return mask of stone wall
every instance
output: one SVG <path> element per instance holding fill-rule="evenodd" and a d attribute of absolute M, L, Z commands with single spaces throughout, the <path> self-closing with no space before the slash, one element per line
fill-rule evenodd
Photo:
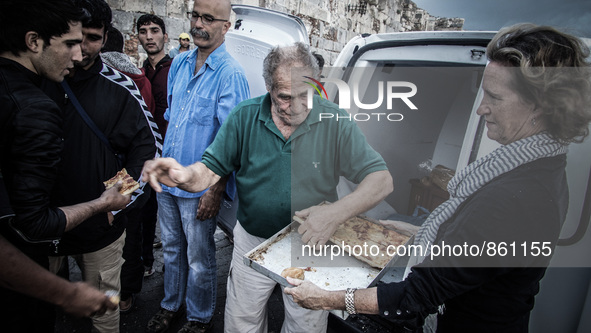
<path fill-rule="evenodd" d="M 323 55 L 327 64 L 332 64 L 346 43 L 355 36 L 364 33 L 379 33 L 400 31 L 400 18 L 401 14 L 398 1 L 378 0 L 361 1 L 357 0 L 272 0 L 261 0 L 260 4 L 267 8 L 289 13 L 296 16 L 300 17 L 306 26 L 310 39 L 310 44 L 313 50 Z"/>
<path fill-rule="evenodd" d="M 295 15 L 302 19 L 308 31 L 312 49 L 324 57 L 327 65 L 332 64 L 346 43 L 355 36 L 363 34 L 372 34 L 405 31 L 462 30 L 464 19 L 451 19 L 434 17 L 424 10 L 417 7 L 414 2 L 407 0 L 238 0 L 234 3 L 238 3 L 259 6 Z"/>
<path fill-rule="evenodd" d="M 324 56 L 327 65 L 332 64 L 346 43 L 356 35 L 406 31 L 447 30 L 461 30 L 465 20 L 433 17 L 426 11 L 417 7 L 415 3 L 409 0 L 233 0 L 232 3 L 264 7 L 298 16 L 304 23 L 307 29 L 312 50 Z M 135 26 L 138 17 L 146 13 L 158 15 L 164 19 L 169 37 L 168 50 L 178 45 L 177 39 L 180 32 L 189 32 L 190 24 L 184 13 L 192 9 L 193 0 L 107 0 L 114 12 L 114 25 L 121 30 L 126 39 L 126 53 L 141 63 L 146 56 L 142 48 L 138 51 L 137 33 Z"/>
<path fill-rule="evenodd" d="M 129 55 L 136 64 L 141 65 L 146 57 L 146 55 L 138 40 L 137 35 L 136 23 L 138 18 L 144 14 L 152 14 L 160 16 L 164 20 L 170 41 L 166 46 L 167 52 L 172 48 L 178 45 L 178 35 L 182 32 L 188 32 L 190 25 L 185 13 L 188 10 L 189 2 L 192 9 L 192 1 L 184 0 L 106 0 L 113 12 L 113 25 L 121 31 L 125 38 L 125 53 Z"/>

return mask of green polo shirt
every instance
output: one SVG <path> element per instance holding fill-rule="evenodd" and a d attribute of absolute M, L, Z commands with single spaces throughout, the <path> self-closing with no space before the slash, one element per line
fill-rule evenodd
<path fill-rule="evenodd" d="M 333 202 L 338 199 L 336 189 L 340 175 L 355 183 L 359 183 L 370 173 L 387 169 L 385 162 L 379 154 L 369 146 L 363 134 L 354 121 L 347 118 L 350 114 L 339 109 L 337 105 L 315 96 L 314 106 L 307 118 L 294 132 L 289 139 L 285 139 L 272 120 L 270 94 L 240 102 L 225 121 L 212 144 L 208 147 L 203 155 L 202 162 L 217 175 L 224 176 L 236 170 L 236 183 L 239 200 L 238 219 L 243 227 L 251 234 L 259 237 L 268 238 L 290 223 L 293 212 L 327 201 Z M 334 116 L 329 118 L 328 113 Z"/>

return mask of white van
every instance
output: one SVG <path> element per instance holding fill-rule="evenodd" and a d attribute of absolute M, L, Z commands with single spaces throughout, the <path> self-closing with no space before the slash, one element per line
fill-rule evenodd
<path fill-rule="evenodd" d="M 476 113 L 481 97 L 480 83 L 486 62 L 486 46 L 496 32 L 408 32 L 360 36 L 349 41 L 331 68 L 325 68 L 323 84 L 330 100 L 340 104 L 344 93 L 333 81 L 338 79 L 351 88 L 352 101 L 347 109 L 363 131 L 372 147 L 382 154 L 394 178 L 395 190 L 385 201 L 366 215 L 376 218 L 386 218 L 390 216 L 413 215 L 417 206 L 431 210 L 447 199 L 447 192 L 436 184 L 420 182 L 436 166 L 445 166 L 444 170 L 459 170 L 494 149 L 499 144 L 487 138 L 484 123 Z M 565 266 L 561 268 L 548 268 L 530 320 L 530 332 L 591 332 L 591 318 L 582 314 L 591 312 L 591 233 L 586 231 L 591 219 L 591 138 L 582 143 L 570 145 L 567 172 L 570 194 L 569 210 L 560 241 L 553 258 L 553 266 Z M 256 7 L 233 5 L 237 26 L 226 35 L 227 50 L 246 68 L 252 96 L 265 93 L 262 77 L 262 61 L 270 48 L 275 45 L 292 43 L 296 41 L 308 42 L 307 33 L 303 24 L 297 17 Z M 329 331 L 372 332 L 387 330 L 386 323 L 378 323 L 368 319 L 343 320 L 331 315 Z M 339 195 L 346 195 L 355 187 L 343 180 L 339 186 Z M 386 83 L 396 81 L 393 88 Z"/>

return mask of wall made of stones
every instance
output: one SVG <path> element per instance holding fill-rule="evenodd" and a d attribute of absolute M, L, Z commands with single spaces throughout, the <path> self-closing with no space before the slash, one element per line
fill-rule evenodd
<path fill-rule="evenodd" d="M 113 12 L 113 25 L 122 32 L 125 38 L 125 53 L 129 55 L 136 64 L 141 65 L 147 56 L 145 52 L 139 43 L 136 26 L 137 20 L 142 14 L 153 14 L 161 17 L 164 21 L 169 38 L 169 42 L 166 46 L 167 53 L 172 48 L 178 46 L 178 37 L 181 32 L 188 32 L 190 28 L 190 23 L 186 16 L 186 12 L 192 7 L 192 1 L 182 0 L 106 0 Z"/>
<path fill-rule="evenodd" d="M 233 0 L 231 3 L 258 6 L 298 16 L 304 23 L 309 35 L 309 40 L 312 50 L 322 55 L 325 59 L 326 65 L 332 64 L 346 43 L 356 35 L 406 31 L 445 30 L 461 30 L 464 23 L 463 19 L 453 19 L 432 17 L 429 13 L 417 7 L 414 2 L 407 0 Z M 178 45 L 178 35 L 182 32 L 189 32 L 190 24 L 184 13 L 192 9 L 193 0 L 106 0 L 113 10 L 115 27 L 121 30 L 126 39 L 126 53 L 141 63 L 146 56 L 142 48 L 138 47 L 137 32 L 135 27 L 138 17 L 146 13 L 151 13 L 162 17 L 165 22 L 169 39 L 167 51 Z"/>
<path fill-rule="evenodd" d="M 400 0 L 370 0 L 366 1 L 352 0 L 257 0 L 259 6 L 295 15 L 302 19 L 308 31 L 312 50 L 323 55 L 327 64 L 332 64 L 346 43 L 355 36 L 366 33 L 379 33 L 400 31 Z M 238 0 L 237 3 L 252 4 L 253 1 L 242 1 Z"/>

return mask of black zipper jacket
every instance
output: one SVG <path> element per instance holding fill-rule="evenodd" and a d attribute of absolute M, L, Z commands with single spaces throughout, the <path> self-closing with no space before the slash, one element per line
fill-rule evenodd
<path fill-rule="evenodd" d="M 63 145 L 62 119 L 60 108 L 40 90 L 41 78 L 18 63 L 0 56 L 0 174 L 7 190 L 2 196 L 2 217 L 15 216 L 1 220 L 2 234 L 22 249 L 33 246 L 30 242 L 48 241 L 59 238 L 64 232 L 66 221 L 64 213 L 54 205 L 50 205 L 50 195 L 57 180 L 60 155 Z M 11 227 L 7 226 L 10 220 Z"/>

